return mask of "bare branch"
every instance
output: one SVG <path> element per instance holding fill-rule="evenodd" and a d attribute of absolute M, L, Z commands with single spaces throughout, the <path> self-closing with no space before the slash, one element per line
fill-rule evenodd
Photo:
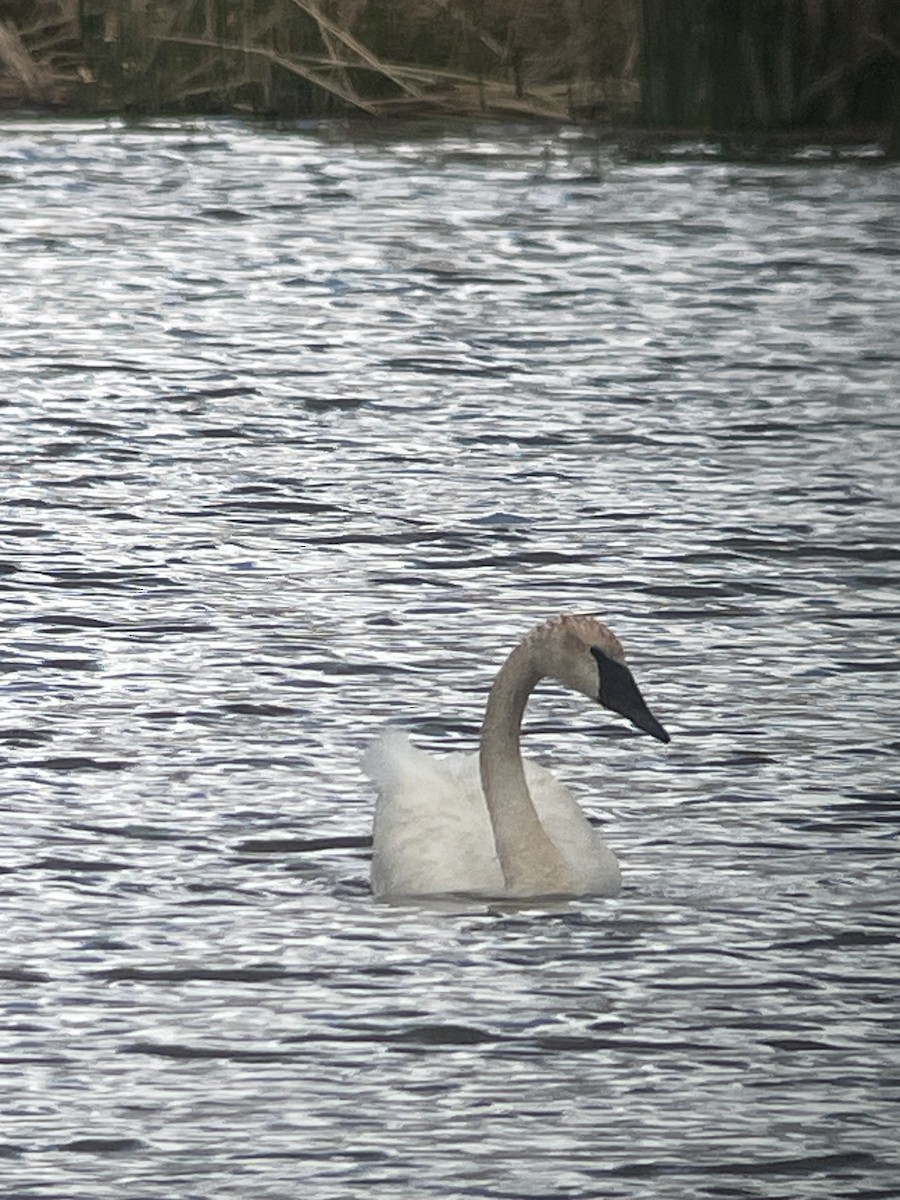
<path fill-rule="evenodd" d="M 9 23 L 0 22 L 0 58 L 14 78 L 21 84 L 26 99 L 32 102 L 43 103 L 51 99 L 54 89 L 53 74 L 35 60 L 24 43 L 17 29 Z"/>
<path fill-rule="evenodd" d="M 395 83 L 403 90 L 408 92 L 414 96 L 418 95 L 416 89 L 397 76 L 370 51 L 347 31 L 325 16 L 311 0 L 290 0 L 293 4 L 315 20 L 323 31 L 327 31 L 360 57 L 370 67 Z"/>
<path fill-rule="evenodd" d="M 349 93 L 339 84 L 316 72 L 304 68 L 299 62 L 287 59 L 273 50 L 267 48 L 220 42 L 214 39 L 198 38 L 183 35 L 167 35 L 154 40 L 165 42 L 212 47 L 224 51 L 261 57 L 305 79 L 309 82 L 337 96 L 352 106 L 374 115 L 377 110 L 371 104 L 354 94 Z M 322 60 L 331 65 L 330 60 Z"/>

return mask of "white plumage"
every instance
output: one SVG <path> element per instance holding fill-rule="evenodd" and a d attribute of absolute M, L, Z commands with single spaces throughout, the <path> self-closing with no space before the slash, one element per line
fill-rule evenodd
<path fill-rule="evenodd" d="M 590 616 L 568 616 L 541 625 L 512 652 L 497 677 L 488 700 L 479 752 L 473 754 L 453 753 L 438 758 L 413 746 L 404 732 L 389 728 L 368 748 L 362 765 L 378 789 L 373 835 L 372 887 L 376 898 L 461 894 L 496 898 L 584 894 L 615 895 L 621 887 L 617 859 L 566 788 L 545 768 L 520 756 L 519 731 L 527 697 L 540 678 L 549 675 L 628 717 L 662 741 L 669 737 L 648 710 L 624 662 L 620 644 L 606 627 Z"/>
<path fill-rule="evenodd" d="M 389 728 L 370 746 L 363 761 L 364 769 L 379 789 L 373 836 L 372 886 L 375 896 L 417 896 L 460 893 L 502 897 L 507 891 L 481 783 L 478 754 L 452 753 L 438 758 L 414 746 L 403 731 Z M 616 859 L 596 830 L 588 823 L 573 796 L 545 767 L 525 759 L 525 779 L 540 822 L 578 880 L 577 893 L 615 895 L 620 888 L 620 874 Z"/>

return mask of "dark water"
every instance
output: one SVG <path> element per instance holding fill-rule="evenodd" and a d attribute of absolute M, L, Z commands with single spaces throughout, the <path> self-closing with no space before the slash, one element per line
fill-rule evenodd
<path fill-rule="evenodd" d="M 900 725 L 900 292 L 900 169 L 868 158 L 747 165 L 676 157 L 633 163 L 579 135 L 491 128 L 465 133 L 324 129 L 279 133 L 223 124 L 101 125 L 6 122 L 0 142 L 0 572 L 2 629 L 0 1196 L 45 1197 L 403 1197 L 877 1198 L 899 1194 L 898 856 Z M 369 897 L 365 846 L 373 801 L 356 763 L 364 743 L 388 718 L 409 726 L 423 745 L 473 748 L 486 688 L 505 650 L 535 622 L 564 609 L 599 612 L 623 638 L 647 699 L 674 737 L 667 749 L 548 687 L 530 709 L 528 745 L 573 785 L 623 861 L 622 897 L 521 912 L 378 907 Z"/>

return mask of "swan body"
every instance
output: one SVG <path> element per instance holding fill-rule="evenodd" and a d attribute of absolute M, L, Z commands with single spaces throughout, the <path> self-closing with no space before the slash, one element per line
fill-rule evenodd
<path fill-rule="evenodd" d="M 615 895 L 621 886 L 617 858 L 585 817 L 577 801 L 547 769 L 520 756 L 520 726 L 529 695 L 541 678 L 550 676 L 623 715 L 662 742 L 670 737 L 649 711 L 626 665 L 621 645 L 608 628 L 591 616 L 563 616 L 539 626 L 512 651 L 496 678 L 487 703 L 478 754 L 452 753 L 439 758 L 414 747 L 403 731 L 387 728 L 366 752 L 362 766 L 378 788 L 373 835 L 372 887 L 376 899 L 460 894 L 498 899 L 569 895 Z"/>

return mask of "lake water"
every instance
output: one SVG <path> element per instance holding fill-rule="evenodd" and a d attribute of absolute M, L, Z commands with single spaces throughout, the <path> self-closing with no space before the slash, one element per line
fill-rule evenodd
<path fill-rule="evenodd" d="M 283 131 L 228 123 L 4 121 L 0 141 L 0 510 L 2 813 L 0 852 L 0 1195 L 74 1200 L 449 1198 L 866 1198 L 900 1195 L 900 855 L 900 289 L 900 167 L 869 154 L 736 163 L 684 146 L 640 161 L 577 130 L 324 125 Z M 532 700 L 525 745 L 569 783 L 622 859 L 622 896 L 539 908 L 376 906 L 369 895 L 367 845 L 373 797 L 357 763 L 364 744 L 390 719 L 428 748 L 474 748 L 487 687 L 507 650 L 535 623 L 563 610 L 598 612 L 622 638 L 647 701 L 673 736 L 667 748 L 551 685 Z"/>

